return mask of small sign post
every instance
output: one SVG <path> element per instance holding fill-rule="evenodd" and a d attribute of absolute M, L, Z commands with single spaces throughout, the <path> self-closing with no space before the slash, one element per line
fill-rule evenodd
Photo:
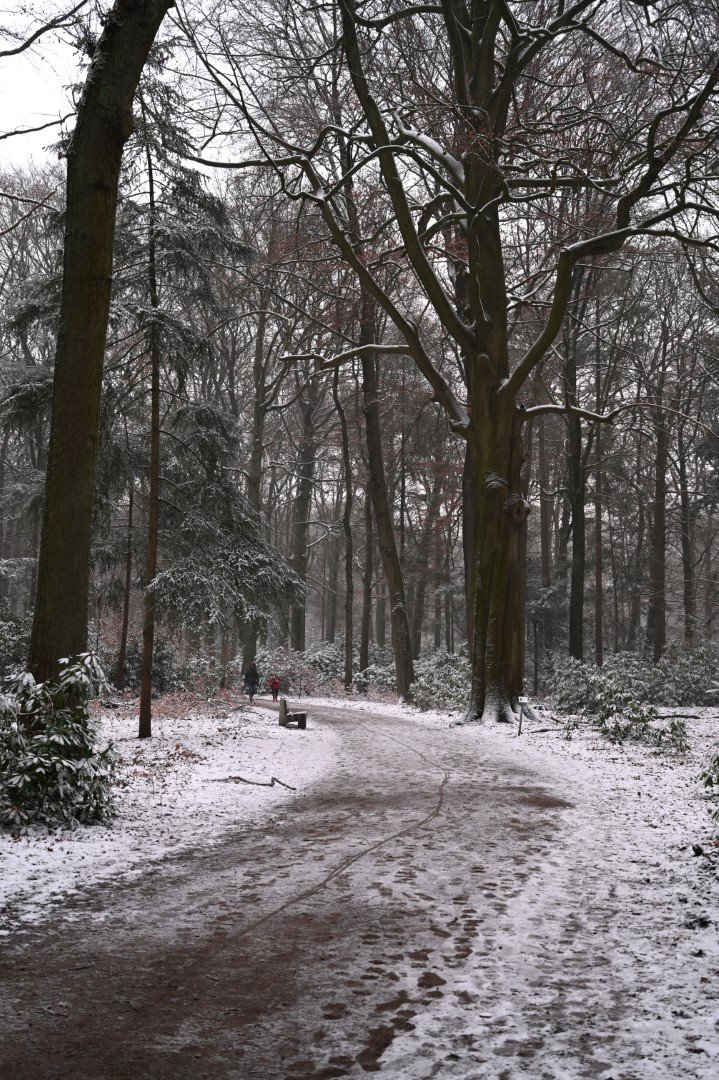
<path fill-rule="evenodd" d="M 520 696 L 518 699 L 520 706 L 519 720 L 518 731 L 518 736 L 520 736 L 522 732 L 523 711 L 524 705 L 528 703 L 529 699 L 527 696 Z"/>

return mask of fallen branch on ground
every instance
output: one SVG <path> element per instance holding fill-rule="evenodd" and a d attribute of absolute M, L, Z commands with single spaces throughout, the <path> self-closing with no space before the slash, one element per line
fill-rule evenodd
<path fill-rule="evenodd" d="M 213 782 L 240 782 L 256 786 L 264 786 L 271 787 L 278 784 L 292 791 L 298 790 L 273 776 L 269 782 L 265 782 L 253 781 L 240 776 L 229 776 L 224 778 L 213 778 Z"/>

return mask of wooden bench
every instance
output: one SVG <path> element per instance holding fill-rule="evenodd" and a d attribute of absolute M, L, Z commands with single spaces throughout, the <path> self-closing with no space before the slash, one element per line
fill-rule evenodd
<path fill-rule="evenodd" d="M 281 697 L 279 711 L 279 724 L 283 727 L 288 727 L 295 726 L 300 730 L 306 730 L 307 712 L 288 712 L 287 707 L 287 700 Z"/>

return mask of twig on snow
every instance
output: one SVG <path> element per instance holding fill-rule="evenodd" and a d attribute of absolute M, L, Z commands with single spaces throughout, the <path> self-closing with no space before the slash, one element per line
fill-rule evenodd
<path fill-rule="evenodd" d="M 296 792 L 296 788 L 272 776 L 269 782 L 265 782 L 253 781 L 240 776 L 230 776 L 223 778 L 213 778 L 213 782 L 240 782 L 256 786 L 262 786 L 271 787 L 277 784 Z"/>

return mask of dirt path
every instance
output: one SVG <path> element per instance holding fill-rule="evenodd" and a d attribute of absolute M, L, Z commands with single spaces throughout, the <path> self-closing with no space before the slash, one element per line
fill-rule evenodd
<path fill-rule="evenodd" d="M 430 729 L 405 720 L 317 707 L 312 716 L 341 730 L 343 749 L 333 778 L 292 798 L 272 821 L 206 850 L 153 866 L 140 882 L 95 888 L 71 906 L 72 919 L 55 919 L 5 957 L 0 1015 L 0 1075 L 24 1080 L 125 1078 L 319 1080 L 377 1072 L 392 1078 L 640 1077 L 665 1075 L 644 1070 L 648 1045 L 633 1035 L 624 1019 L 636 990 L 632 970 L 617 971 L 609 951 L 606 905 L 584 878 L 571 823 L 572 781 L 559 789 L 551 773 L 530 773 L 483 746 L 475 731 Z"/>

